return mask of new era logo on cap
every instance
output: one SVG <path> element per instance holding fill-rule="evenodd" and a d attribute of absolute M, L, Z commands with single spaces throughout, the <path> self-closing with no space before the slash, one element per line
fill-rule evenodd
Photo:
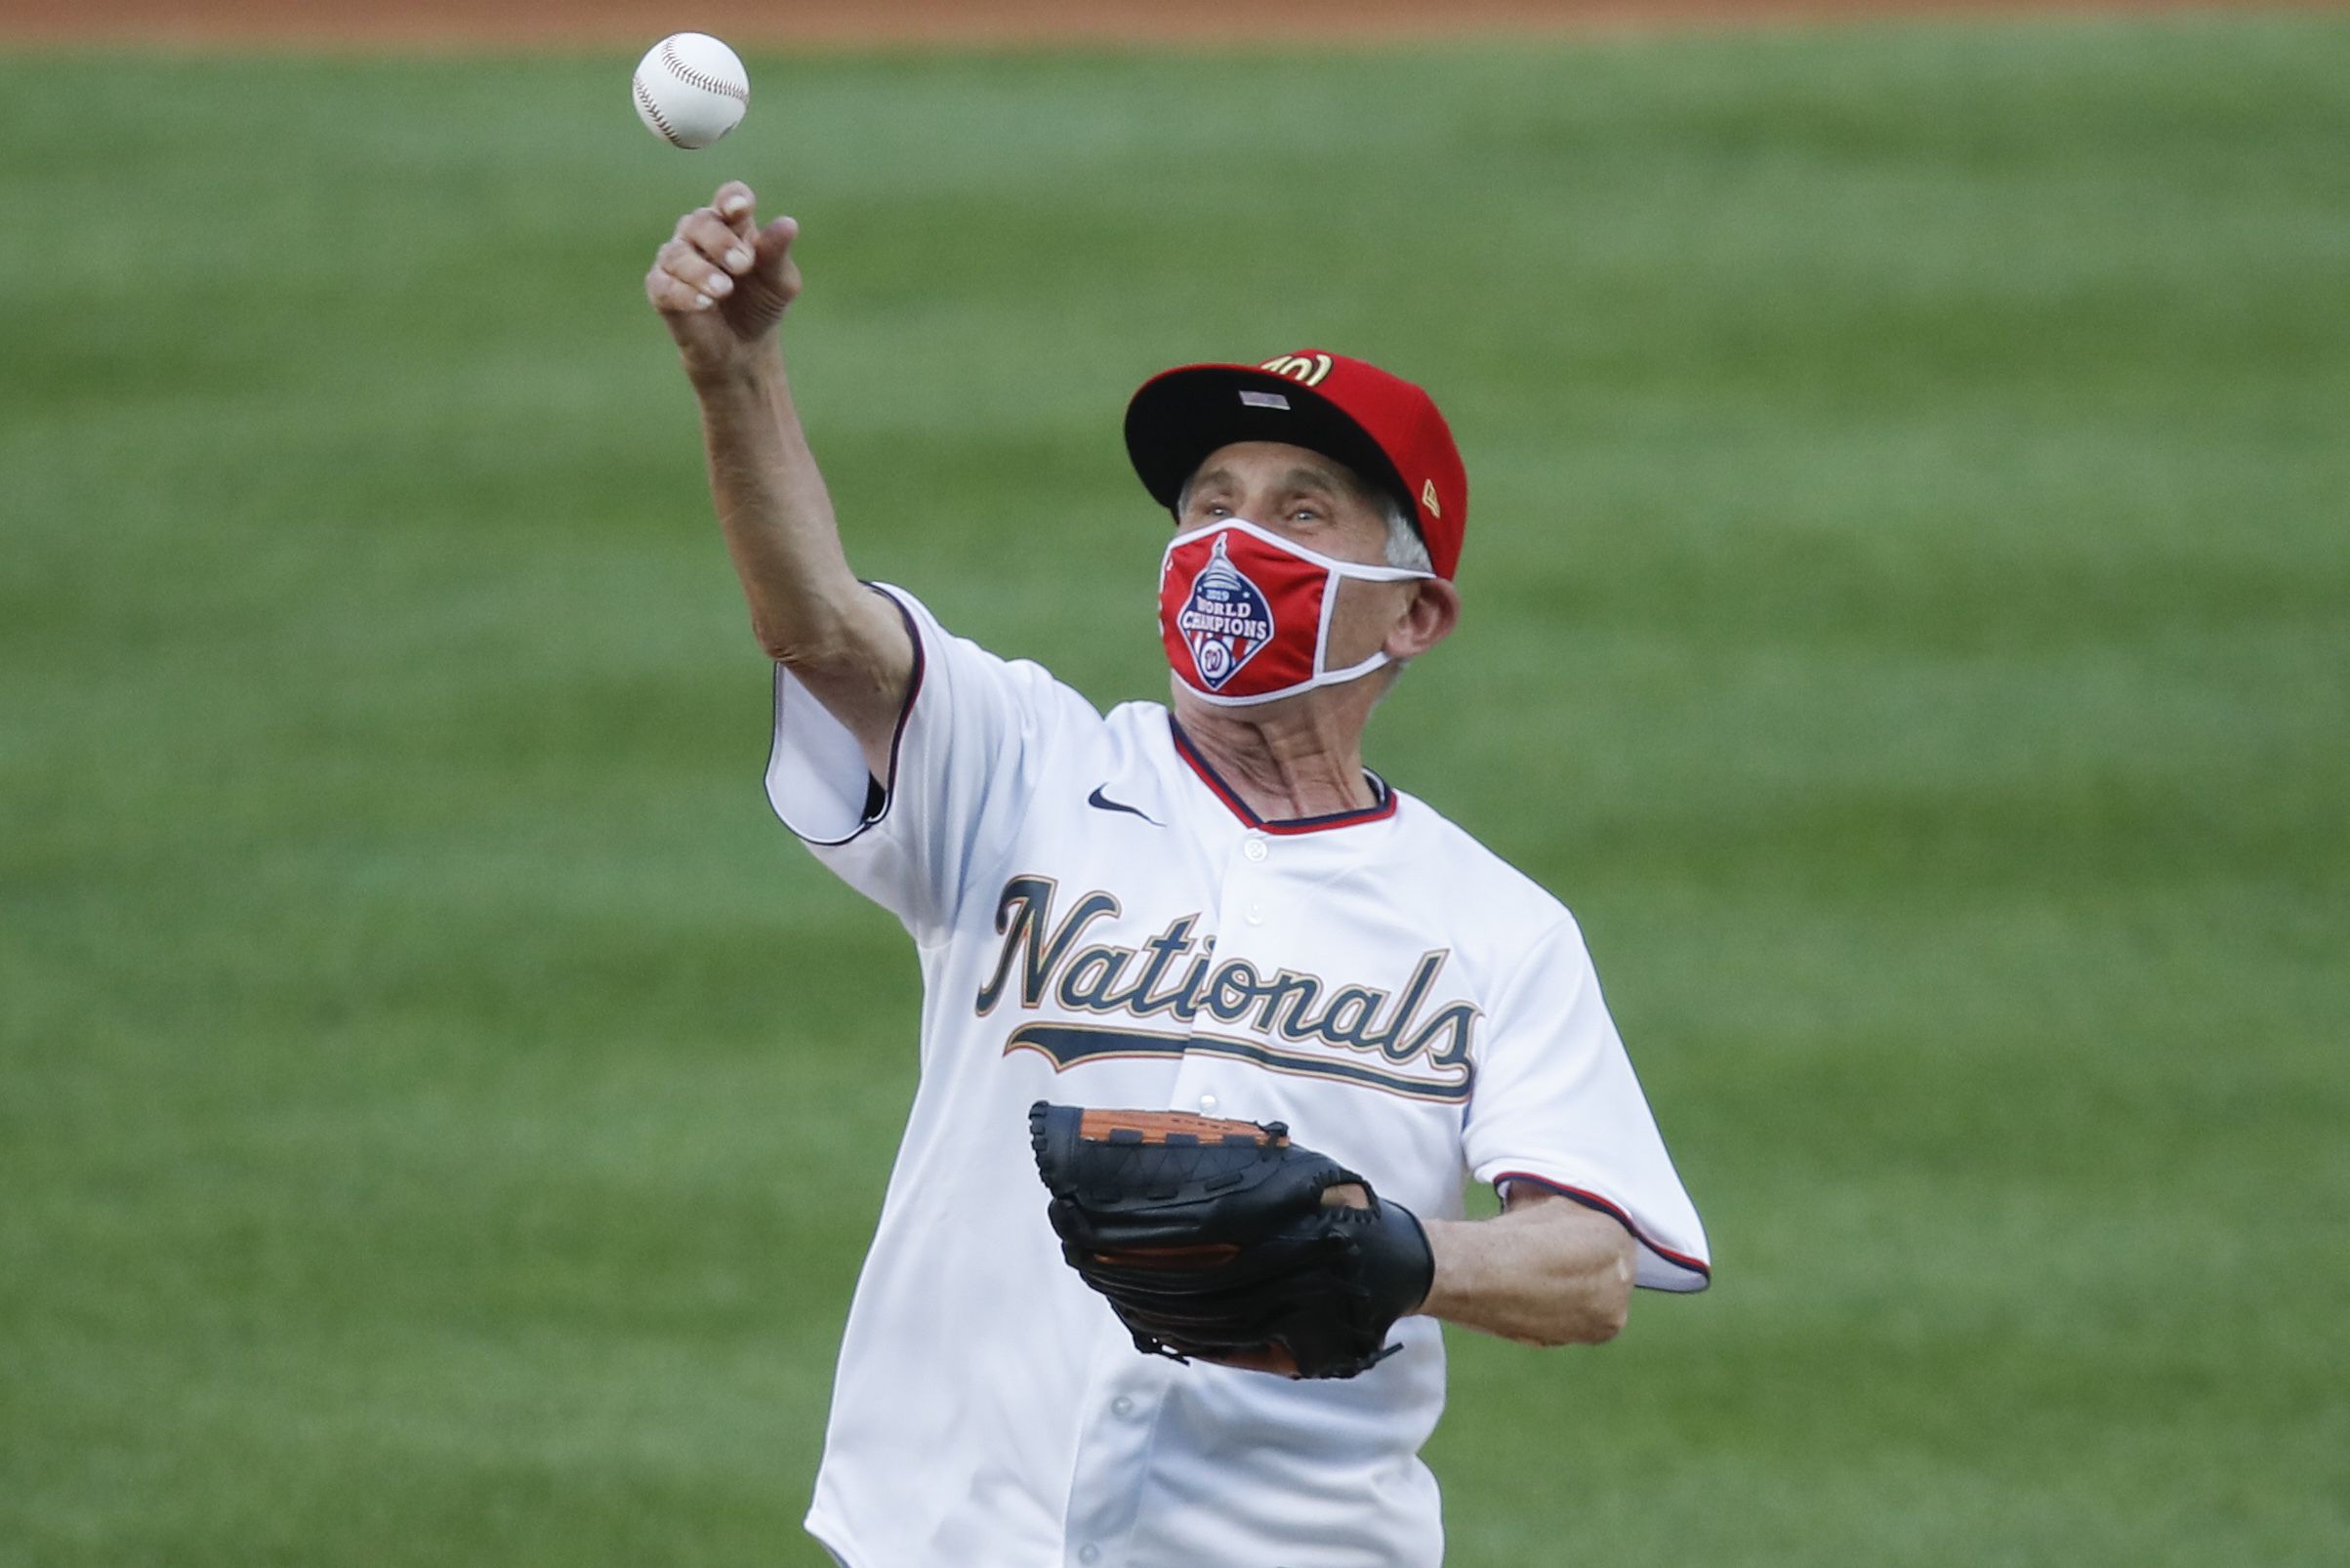
<path fill-rule="evenodd" d="M 1185 480 L 1210 454 L 1233 441 L 1269 440 L 1303 446 L 1343 462 L 1368 482 L 1392 494 L 1413 516 L 1438 576 L 1454 576 L 1464 538 L 1467 494 L 1464 468 L 1444 417 L 1424 390 L 1361 359 L 1306 348 L 1258 362 L 1198 364 L 1168 371 L 1146 382 L 1129 404 L 1125 425 L 1130 456 L 1149 494 L 1172 510 Z"/>

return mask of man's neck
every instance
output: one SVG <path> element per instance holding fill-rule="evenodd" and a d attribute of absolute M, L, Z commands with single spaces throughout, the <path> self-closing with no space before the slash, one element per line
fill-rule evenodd
<path fill-rule="evenodd" d="M 1270 821 L 1321 816 L 1366 808 L 1379 803 L 1361 763 L 1361 739 L 1370 705 L 1350 690 L 1338 688 L 1252 708 L 1228 708 L 1193 701 L 1178 685 L 1175 705 L 1175 719 L 1198 754 L 1259 818 Z"/>

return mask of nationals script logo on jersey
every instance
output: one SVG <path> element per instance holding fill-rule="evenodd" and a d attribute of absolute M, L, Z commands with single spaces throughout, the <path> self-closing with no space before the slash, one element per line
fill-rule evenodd
<path fill-rule="evenodd" d="M 1218 538 L 1210 558 L 1194 578 L 1185 604 L 1176 617 L 1176 628 L 1189 649 L 1198 675 L 1210 690 L 1218 690 L 1271 640 L 1275 625 L 1267 597 L 1227 559 L 1224 539 Z"/>
<path fill-rule="evenodd" d="M 1021 1023 L 1007 1037 L 1003 1052 L 1036 1051 L 1061 1071 L 1093 1060 L 1222 1056 L 1281 1073 L 1356 1085 L 1414 1099 L 1464 1104 L 1474 1087 L 1476 1035 L 1483 1010 L 1469 1000 L 1435 1001 L 1450 948 L 1422 951 L 1400 989 L 1338 981 L 1289 966 L 1266 970 L 1246 957 L 1217 958 L 1214 934 L 1200 935 L 1201 912 L 1185 913 L 1134 946 L 1101 939 L 1124 913 L 1121 898 L 1101 888 L 1084 894 L 1055 920 L 1057 882 L 1049 876 L 1027 872 L 1005 883 L 993 925 L 1004 939 L 992 974 L 975 995 L 975 1014 L 987 1018 L 1009 995 L 1026 1011 L 1051 1007 L 1066 1015 Z M 1160 1017 L 1176 1026 L 1170 1030 L 1139 1026 Z"/>

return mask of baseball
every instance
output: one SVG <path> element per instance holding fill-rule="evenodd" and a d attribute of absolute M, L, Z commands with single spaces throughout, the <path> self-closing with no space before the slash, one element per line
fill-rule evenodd
<path fill-rule="evenodd" d="M 633 96 L 638 115 L 653 134 L 675 146 L 690 149 L 706 147 L 723 137 L 738 124 L 746 111 L 749 88 L 747 74 L 739 58 L 724 42 L 706 34 L 684 31 L 663 39 L 647 52 L 634 73 Z"/>

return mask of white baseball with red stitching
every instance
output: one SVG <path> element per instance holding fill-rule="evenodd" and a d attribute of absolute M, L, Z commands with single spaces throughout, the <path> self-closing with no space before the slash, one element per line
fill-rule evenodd
<path fill-rule="evenodd" d="M 634 75 L 633 96 L 638 114 L 651 132 L 673 145 L 690 149 L 708 146 L 727 134 L 744 117 L 749 92 L 747 73 L 738 56 L 721 40 L 702 33 L 684 32 L 660 40 L 643 58 Z"/>

